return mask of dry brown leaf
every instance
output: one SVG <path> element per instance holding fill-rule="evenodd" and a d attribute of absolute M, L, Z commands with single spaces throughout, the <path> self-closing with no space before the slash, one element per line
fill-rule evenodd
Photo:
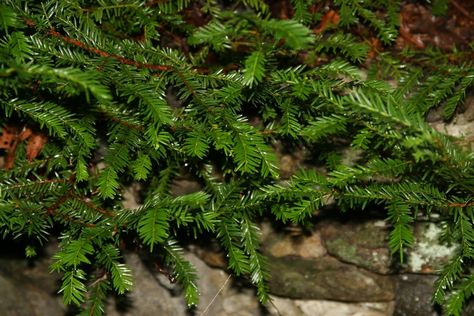
<path fill-rule="evenodd" d="M 33 133 L 29 139 L 26 148 L 26 154 L 27 158 L 30 162 L 37 157 L 46 143 L 47 141 L 47 136 L 43 134 L 39 133 Z"/>
<path fill-rule="evenodd" d="M 5 162 L 3 166 L 4 169 L 11 169 L 14 165 L 16 153 L 17 145 L 28 138 L 28 142 L 26 146 L 26 157 L 30 162 L 38 156 L 47 141 L 47 137 L 45 134 L 33 132 L 31 128 L 25 127 L 20 132 L 20 128 L 16 126 L 12 125 L 7 125 L 2 129 L 2 133 L 0 136 L 0 149 L 5 149 L 7 156 L 6 154 Z"/>
<path fill-rule="evenodd" d="M 8 151 L 14 144 L 17 140 L 18 134 L 18 130 L 15 126 L 11 126 L 7 125 L 2 130 L 2 135 L 0 135 L 0 149 L 5 149 Z"/>
<path fill-rule="evenodd" d="M 329 10 L 322 18 L 321 23 L 319 27 L 315 29 L 313 29 L 313 32 L 317 34 L 321 33 L 330 26 L 339 24 L 340 18 L 340 17 L 337 11 L 333 10 Z"/>

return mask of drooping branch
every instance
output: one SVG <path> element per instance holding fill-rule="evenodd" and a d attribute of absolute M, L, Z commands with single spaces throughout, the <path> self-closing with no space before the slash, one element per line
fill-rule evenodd
<path fill-rule="evenodd" d="M 156 71 L 166 71 L 171 69 L 171 66 L 162 65 L 158 65 L 146 63 L 143 63 L 130 59 L 124 57 L 116 54 L 112 54 L 94 47 L 88 45 L 78 40 L 71 38 L 67 36 L 63 35 L 54 29 L 50 29 L 47 34 L 51 36 L 59 39 L 65 42 L 81 48 L 94 54 L 107 58 L 111 58 L 116 60 L 123 64 L 128 65 L 134 66 L 138 68 L 144 68 Z"/>

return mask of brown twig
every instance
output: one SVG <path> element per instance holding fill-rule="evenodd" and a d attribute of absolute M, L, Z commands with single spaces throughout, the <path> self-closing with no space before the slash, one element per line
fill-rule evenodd
<path fill-rule="evenodd" d="M 128 128 L 137 130 L 142 131 L 144 130 L 144 126 L 143 125 L 133 124 L 126 122 L 115 117 L 110 117 L 111 121 L 115 122 Z"/>
<path fill-rule="evenodd" d="M 65 183 L 69 182 L 69 180 L 63 179 L 43 179 L 45 180 L 33 181 L 32 182 L 25 184 L 15 184 L 10 186 L 9 188 L 13 189 L 23 187 L 34 183 L 35 184 L 39 184 L 58 183 Z"/>
<path fill-rule="evenodd" d="M 171 69 L 170 66 L 150 64 L 148 63 L 143 63 L 114 54 L 111 54 L 107 52 L 94 47 L 88 45 L 78 40 L 73 39 L 67 36 L 61 34 L 54 29 L 50 29 L 47 34 L 51 36 L 73 45 L 81 48 L 94 54 L 107 58 L 112 58 L 119 61 L 120 63 L 134 66 L 138 68 L 144 68 L 156 71 L 166 71 Z"/>
<path fill-rule="evenodd" d="M 109 273 L 105 272 L 103 274 L 90 284 L 90 287 L 93 287 L 99 283 L 99 282 L 104 281 L 108 279 L 108 274 Z"/>
<path fill-rule="evenodd" d="M 157 262 L 155 262 L 155 267 L 158 273 L 165 275 L 168 279 L 170 283 L 174 283 L 176 282 L 176 278 L 166 269 L 163 267 Z"/>
<path fill-rule="evenodd" d="M 89 223 L 81 221 L 70 216 L 66 214 L 57 214 L 56 211 L 58 207 L 69 199 L 72 195 L 70 190 L 63 195 L 54 203 L 47 210 L 47 214 L 50 216 L 58 216 L 69 222 L 76 223 L 83 225 L 86 227 L 96 227 L 96 225 L 92 223 Z"/>
<path fill-rule="evenodd" d="M 48 206 L 47 213 L 49 215 L 53 215 L 56 213 L 56 209 L 68 199 L 71 195 L 71 191 L 69 189 L 68 191 L 56 200 L 55 204 L 54 202 L 49 208 Z"/>
<path fill-rule="evenodd" d="M 115 214 L 109 211 L 104 209 L 97 206 L 93 203 L 92 202 L 87 200 L 88 199 L 84 197 L 74 196 L 75 198 L 88 207 L 108 217 L 115 217 Z"/>
<path fill-rule="evenodd" d="M 472 21 L 474 21 L 474 17 L 462 6 L 455 0 L 451 0 L 450 3 L 462 14 L 468 19 Z"/>
<path fill-rule="evenodd" d="M 459 203 L 453 202 L 454 203 L 450 203 L 449 202 L 448 207 L 455 207 L 464 208 L 472 206 L 474 206 L 474 201 L 470 201 L 472 202 Z"/>

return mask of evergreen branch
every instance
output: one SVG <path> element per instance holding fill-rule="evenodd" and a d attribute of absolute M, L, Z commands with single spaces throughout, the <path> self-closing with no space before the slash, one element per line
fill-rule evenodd
<path fill-rule="evenodd" d="M 354 186 L 347 186 L 341 194 L 350 201 L 356 202 L 361 201 L 376 200 L 388 202 L 403 201 L 412 205 L 424 206 L 430 209 L 434 207 L 443 208 L 447 206 L 445 195 L 434 187 L 426 184 L 422 185 L 418 183 L 405 182 L 403 183 L 397 183 L 386 185 L 376 184 L 368 185 L 364 187 Z"/>
<path fill-rule="evenodd" d="M 296 138 L 302 127 L 298 119 L 298 107 L 294 105 L 287 101 L 280 105 L 283 112 L 282 119 L 282 127 L 281 125 L 282 134 L 291 136 L 294 138 Z"/>
<path fill-rule="evenodd" d="M 112 262 L 111 269 L 112 279 L 114 288 L 118 294 L 123 294 L 127 291 L 131 291 L 134 285 L 131 270 L 124 264 L 119 263 L 115 262 Z"/>
<path fill-rule="evenodd" d="M 166 210 L 159 208 L 155 207 L 147 210 L 145 214 L 141 217 L 138 223 L 138 232 L 140 237 L 144 242 L 144 243 L 150 247 L 150 251 L 153 251 L 154 246 L 158 243 L 164 242 L 168 236 L 168 215 Z"/>
<path fill-rule="evenodd" d="M 222 24 L 218 21 L 214 20 L 206 25 L 197 29 L 192 36 L 191 35 L 188 39 L 189 44 L 193 45 L 204 44 L 210 44 L 215 51 L 218 52 L 224 51 L 225 49 L 230 48 L 230 40 L 228 34 L 230 33 L 228 29 Z"/>
<path fill-rule="evenodd" d="M 91 202 L 89 198 L 84 197 L 80 197 L 76 195 L 77 196 L 73 196 L 77 199 L 76 200 L 90 208 L 108 217 L 115 217 L 116 215 L 116 214 L 105 209 L 99 207 L 92 202 Z"/>
<path fill-rule="evenodd" d="M 98 278 L 89 286 L 90 290 L 89 291 L 90 295 L 87 299 L 87 306 L 84 310 L 79 316 L 102 316 L 105 312 L 105 302 L 107 297 L 107 293 L 110 289 L 108 278 L 105 272 L 104 275 Z"/>
<path fill-rule="evenodd" d="M 41 127 L 46 126 L 51 134 L 58 136 L 62 138 L 66 138 L 67 134 L 65 126 L 74 124 L 73 114 L 57 104 L 50 102 L 40 102 L 32 101 L 28 102 L 18 99 L 13 99 L 8 101 L 4 100 L 0 100 L 2 106 L 7 114 L 7 116 L 14 111 L 22 115 L 26 115 L 35 121 L 39 123 Z"/>
<path fill-rule="evenodd" d="M 54 29 L 50 29 L 47 33 L 48 35 L 83 49 L 87 51 L 105 58 L 111 58 L 116 60 L 122 64 L 126 65 L 130 65 L 139 68 L 143 68 L 155 71 L 167 71 L 171 69 L 171 67 L 164 65 L 159 65 L 144 63 L 133 60 L 114 54 L 109 53 L 100 49 L 86 45 L 80 41 L 61 34 Z"/>
<path fill-rule="evenodd" d="M 63 246 L 59 252 L 54 255 L 56 262 L 52 264 L 51 268 L 54 270 L 59 271 L 64 267 L 72 266 L 75 270 L 80 264 L 87 263 L 92 263 L 86 256 L 93 253 L 94 249 L 90 241 L 84 238 L 80 238 L 82 239 L 74 240 Z"/>
<path fill-rule="evenodd" d="M 250 87 L 255 83 L 257 83 L 261 81 L 264 75 L 266 58 L 262 51 L 253 51 L 247 58 L 245 62 L 245 66 L 243 79 L 242 83 Z"/>
<path fill-rule="evenodd" d="M 80 269 L 73 269 L 75 270 L 67 271 L 64 275 L 62 282 L 62 286 L 59 293 L 63 293 L 63 300 L 65 304 L 70 304 L 70 303 L 74 304 L 78 306 L 85 301 L 85 296 L 86 288 L 83 282 L 85 279 L 85 272 Z"/>
<path fill-rule="evenodd" d="M 345 132 L 348 119 L 345 117 L 338 115 L 334 115 L 329 117 L 321 117 L 316 120 L 311 122 L 301 131 L 301 135 L 307 139 L 311 141 L 317 141 L 322 138 L 332 134 L 340 133 Z"/>
<path fill-rule="evenodd" d="M 391 203 L 387 206 L 389 218 L 388 219 L 394 226 L 390 234 L 389 246 L 393 255 L 394 253 L 398 252 L 400 257 L 400 262 L 403 262 L 404 249 L 411 246 L 413 244 L 414 240 L 413 234 L 409 226 L 409 225 L 413 220 L 408 205 L 400 201 L 396 201 Z"/>
<path fill-rule="evenodd" d="M 69 183 L 72 181 L 69 179 L 39 179 L 41 180 L 33 181 L 28 181 L 23 183 L 19 183 L 8 185 L 8 187 L 4 187 L 3 189 L 13 190 L 18 189 L 22 189 L 31 190 L 31 186 L 33 186 L 56 183 Z"/>
<path fill-rule="evenodd" d="M 185 294 L 184 294 L 186 302 L 188 306 L 193 306 L 199 304 L 199 295 L 196 282 L 197 278 L 197 271 L 188 261 L 183 258 L 183 252 L 182 248 L 178 245 L 176 241 L 169 240 L 167 244 L 163 246 L 167 254 L 166 258 L 169 265 L 173 268 L 174 272 L 174 276 L 178 281 L 184 288 Z"/>
<path fill-rule="evenodd" d="M 306 24 L 310 22 L 311 16 L 311 15 L 309 11 L 309 2 L 305 0 L 291 0 L 295 12 L 294 15 L 294 19 L 299 22 L 303 24 Z"/>
<path fill-rule="evenodd" d="M 407 113 L 403 107 L 397 105 L 395 99 L 390 95 L 385 98 L 378 94 L 372 94 L 368 95 L 360 89 L 355 91 L 348 96 L 348 103 L 367 111 L 373 115 L 377 115 L 384 119 L 391 121 L 396 124 L 408 127 L 418 132 L 423 132 L 430 129 L 418 113 Z"/>
<path fill-rule="evenodd" d="M 45 66 L 32 66 L 25 69 L 26 72 L 33 75 L 40 75 L 45 78 L 48 77 L 48 80 L 56 82 L 60 79 L 64 79 L 81 87 L 86 93 L 86 98 L 89 103 L 90 101 L 89 92 L 96 97 L 97 100 L 102 101 L 106 101 L 111 99 L 111 96 L 107 88 L 100 83 L 98 73 L 92 71 L 84 72 L 75 68 L 52 68 Z"/>
<path fill-rule="evenodd" d="M 250 271 L 249 260 L 243 251 L 241 247 L 240 242 L 238 242 L 241 238 L 241 231 L 239 226 L 237 222 L 233 219 L 224 218 L 221 220 L 221 224 L 217 228 L 218 232 L 217 236 L 221 241 L 228 255 L 229 260 L 228 265 L 231 270 L 238 276 L 242 274 L 246 274 Z"/>
<path fill-rule="evenodd" d="M 166 101 L 164 92 L 159 90 L 153 85 L 144 83 L 136 84 L 127 84 L 122 85 L 118 87 L 122 91 L 122 95 L 127 96 L 127 103 L 130 103 L 136 99 L 141 106 L 146 107 L 143 112 L 148 113 L 145 118 L 156 125 L 167 125 L 171 123 L 172 119 L 171 111 L 167 102 Z"/>
<path fill-rule="evenodd" d="M 435 291 L 433 295 L 434 300 L 439 304 L 443 304 L 444 303 L 446 291 L 450 290 L 453 287 L 455 280 L 459 279 L 462 273 L 462 264 L 463 258 L 461 255 L 457 254 L 448 264 L 444 266 L 438 278 L 435 283 Z"/>
<path fill-rule="evenodd" d="M 278 41 L 282 39 L 284 40 L 286 45 L 295 50 L 308 48 L 314 41 L 314 38 L 310 29 L 296 21 L 292 20 L 280 20 L 273 19 L 269 20 L 263 20 L 261 21 L 263 29 L 271 33 L 275 38 Z"/>
<path fill-rule="evenodd" d="M 315 49 L 317 51 L 323 51 L 330 52 L 334 54 L 341 54 L 348 58 L 354 62 L 362 62 L 366 57 L 368 53 L 369 49 L 366 44 L 357 42 L 355 38 L 349 33 L 344 34 L 338 32 L 322 40 L 317 42 Z"/>
<path fill-rule="evenodd" d="M 3 235 L 45 242 L 51 232 L 60 232 L 61 243 L 51 268 L 64 274 L 60 290 L 65 303 L 81 305 L 82 315 L 101 315 L 110 290 L 120 294 L 132 289 L 132 273 L 123 263 L 118 245 L 135 234 L 150 252 L 160 251 L 172 273 L 167 276 L 182 284 L 187 304 L 197 304 L 196 272 L 175 240 L 182 231 L 196 237 L 214 231 L 228 257 L 228 267 L 235 275 L 248 275 L 262 301 L 267 298 L 267 262 L 259 251 L 259 232 L 254 216 L 272 217 L 278 221 L 306 225 L 319 209 L 333 200 L 341 210 L 382 204 L 392 229 L 387 246 L 404 260 L 406 249 L 413 244 L 413 222 L 418 211 L 438 213 L 444 226 L 443 237 L 457 245 L 454 256 L 440 273 L 434 296 L 448 314 L 458 315 L 474 290 L 474 279 L 469 270 L 474 255 L 473 202 L 470 197 L 474 191 L 474 154 L 460 147 L 457 139 L 434 131 L 423 117 L 432 109 L 439 106 L 445 119 L 453 117 L 473 86 L 472 52 L 465 51 L 417 50 L 403 49 L 395 56 L 389 46 L 398 33 L 400 10 L 405 4 L 398 0 L 336 0 L 327 2 L 333 24 L 329 32 L 319 33 L 325 26 L 317 5 L 308 0 L 287 0 L 283 9 L 275 13 L 276 4 L 261 0 L 192 2 L 187 0 L 104 2 L 84 8 L 84 1 L 35 1 L 8 0 L 0 8 L 0 109 L 2 126 L 28 126 L 47 129 L 48 144 L 39 145 L 31 138 L 21 140 L 6 127 L 0 132 L 0 150 L 14 166 L 0 175 L 0 227 Z M 129 186 L 131 181 L 140 181 L 144 206 L 125 211 L 118 189 Z M 278 181 L 277 154 L 283 165 L 288 155 L 294 156 L 299 170 L 286 181 Z M 206 183 L 205 189 L 192 193 L 176 192 L 178 181 L 184 177 Z M 360 155 L 348 162 L 345 148 L 355 146 Z M 434 2 L 434 11 L 443 12 L 446 0 Z M 31 152 L 42 149 L 40 157 L 31 158 Z M 384 42 L 384 52 L 380 52 L 377 40 Z M 361 39 L 371 33 L 378 39 Z M 321 29 L 309 29 L 321 21 Z M 461 145 L 470 146 L 468 136 Z M 35 254 L 30 246 L 26 255 Z"/>
<path fill-rule="evenodd" d="M 468 299 L 473 295 L 474 291 L 474 276 L 472 274 L 465 278 L 456 286 L 454 291 L 447 296 L 447 301 L 444 309 L 447 315 L 451 315 L 458 316 L 462 315 L 462 311 L 464 303 Z"/>
<path fill-rule="evenodd" d="M 247 5 L 252 8 L 263 13 L 267 13 L 269 9 L 268 4 L 264 2 L 266 1 L 260 0 L 242 0 L 245 5 Z"/>
<path fill-rule="evenodd" d="M 16 12 L 11 8 L 7 6 L 2 4 L 1 6 L 0 4 L 0 25 L 2 28 L 8 35 L 8 29 L 11 28 L 18 28 L 22 26 L 19 18 Z"/>
<path fill-rule="evenodd" d="M 143 180 L 147 179 L 147 178 L 150 173 L 152 168 L 152 164 L 151 160 L 149 156 L 140 152 L 138 155 L 137 159 L 132 163 L 132 167 L 134 174 L 134 178 L 137 180 Z"/>
<path fill-rule="evenodd" d="M 47 208 L 47 214 L 49 215 L 53 215 L 55 214 L 57 209 L 64 203 L 66 202 L 71 195 L 72 194 L 72 190 L 68 190 L 65 194 L 61 195 L 52 205 Z"/>
<path fill-rule="evenodd" d="M 469 207 L 474 206 L 474 201 L 467 201 L 462 203 L 456 202 L 451 202 L 447 204 L 448 207 L 455 208 L 465 208 Z"/>
<path fill-rule="evenodd" d="M 100 195 L 105 199 L 114 197 L 119 186 L 118 177 L 117 171 L 113 168 L 112 167 L 108 167 L 101 173 L 99 178 L 98 183 L 100 190 Z"/>
<path fill-rule="evenodd" d="M 203 131 L 195 130 L 189 133 L 187 138 L 186 138 L 184 143 L 183 148 L 188 155 L 197 157 L 202 159 L 206 155 L 209 148 L 208 141 Z"/>
<path fill-rule="evenodd" d="M 258 251 L 260 234 L 259 229 L 248 217 L 244 215 L 241 220 L 240 224 L 242 225 L 242 236 L 244 248 L 249 256 L 249 264 L 251 280 L 257 287 L 258 295 L 261 302 L 263 303 L 267 302 L 269 298 L 266 283 L 269 277 L 269 274 L 266 260 Z"/>

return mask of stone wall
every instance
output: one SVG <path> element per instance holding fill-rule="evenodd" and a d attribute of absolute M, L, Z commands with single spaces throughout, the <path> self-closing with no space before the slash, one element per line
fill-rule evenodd
<path fill-rule="evenodd" d="M 436 218 L 420 216 L 414 226 L 415 244 L 407 255 L 407 263 L 402 265 L 389 252 L 387 245 L 389 229 L 384 221 L 374 216 L 353 221 L 360 216 L 352 214 L 347 220 L 336 210 L 332 210 L 333 216 L 318 216 L 310 232 L 305 232 L 295 227 L 291 229 L 274 230 L 269 223 L 262 223 L 263 242 L 262 250 L 268 256 L 272 278 L 269 285 L 272 296 L 272 303 L 262 307 L 256 299 L 254 289 L 243 281 L 227 274 L 225 261 L 221 253 L 212 248 L 199 245 L 188 245 L 187 257 L 198 269 L 201 302 L 197 309 L 191 311 L 187 310 L 179 287 L 147 264 L 135 253 L 125 253 L 126 262 L 132 268 L 136 283 L 135 291 L 122 297 L 111 298 L 107 306 L 107 315 L 157 315 L 262 316 L 266 315 L 315 316 L 418 316 L 441 315 L 440 311 L 430 302 L 437 270 L 446 262 L 456 246 L 447 246 L 439 243 L 440 225 Z M 45 256 L 30 262 L 22 258 L 12 241 L 5 241 L 0 248 L 0 315 L 12 316 L 49 315 L 72 315 L 76 311 L 65 309 L 57 292 L 60 284 L 58 275 L 49 273 L 50 256 L 58 246 L 53 239 L 45 250 Z M 468 97 L 464 106 L 453 121 L 448 123 L 442 122 L 440 114 L 433 110 L 428 117 L 431 125 L 438 130 L 453 136 L 464 136 L 458 143 L 471 149 L 474 141 L 474 97 Z M 299 165 L 301 158 L 297 155 L 281 155 L 283 177 L 289 177 Z M 200 188 L 195 183 L 184 180 L 175 184 L 173 189 L 177 195 L 191 192 Z M 138 188 L 132 187 L 124 196 L 127 209 L 137 207 L 134 190 Z M 474 315 L 474 304 L 468 304 L 464 316 Z"/>
<path fill-rule="evenodd" d="M 180 288 L 135 253 L 125 253 L 126 262 L 132 269 L 136 282 L 136 290 L 124 296 L 111 298 L 107 307 L 107 315 L 122 316 L 172 315 L 247 316 L 281 315 L 302 316 L 385 316 L 397 315 L 416 316 L 442 315 L 431 303 L 432 287 L 436 277 L 434 273 L 448 258 L 454 248 L 441 245 L 436 241 L 440 229 L 432 222 L 420 222 L 415 225 L 416 243 L 409 255 L 408 265 L 397 264 L 397 258 L 392 258 L 386 246 L 389 230 L 384 221 L 369 219 L 357 221 L 337 221 L 333 218 L 317 220 L 311 232 L 304 233 L 297 230 L 275 231 L 269 223 L 262 223 L 263 243 L 262 248 L 268 259 L 272 276 L 269 286 L 272 297 L 272 303 L 261 307 L 255 296 L 255 290 L 243 280 L 227 274 L 225 269 L 226 263 L 222 254 L 209 247 L 194 244 L 187 247 L 186 257 L 196 266 L 200 277 L 199 286 L 202 303 L 193 311 L 187 311 Z M 66 315 L 66 310 L 61 304 L 57 294 L 59 275 L 48 273 L 49 259 L 44 258 L 32 264 L 23 259 L 8 257 L 6 252 L 0 259 L 0 309 L 3 315 Z M 57 246 L 55 242 L 51 242 L 47 249 L 48 254 L 53 252 Z M 474 313 L 466 311 L 466 316 Z"/>
<path fill-rule="evenodd" d="M 447 261 L 454 248 L 441 245 L 438 241 L 440 230 L 436 224 L 429 222 L 418 222 L 415 226 L 415 245 L 408 255 L 409 261 L 403 266 L 398 261 L 398 256 L 392 257 L 387 246 L 389 229 L 383 220 L 365 219 L 358 221 L 337 221 L 331 217 L 318 221 L 311 233 L 279 232 L 274 231 L 269 224 L 262 224 L 263 238 L 263 250 L 269 259 L 271 273 L 270 290 L 273 296 L 273 305 L 266 306 L 270 315 L 300 315 L 310 316 L 342 315 L 369 315 L 373 316 L 406 315 L 421 316 L 438 315 L 439 311 L 431 303 L 435 273 L 443 263 Z M 213 266 L 225 268 L 225 260 L 216 258 L 216 254 L 201 248 L 193 248 L 194 252 L 204 261 Z"/>

